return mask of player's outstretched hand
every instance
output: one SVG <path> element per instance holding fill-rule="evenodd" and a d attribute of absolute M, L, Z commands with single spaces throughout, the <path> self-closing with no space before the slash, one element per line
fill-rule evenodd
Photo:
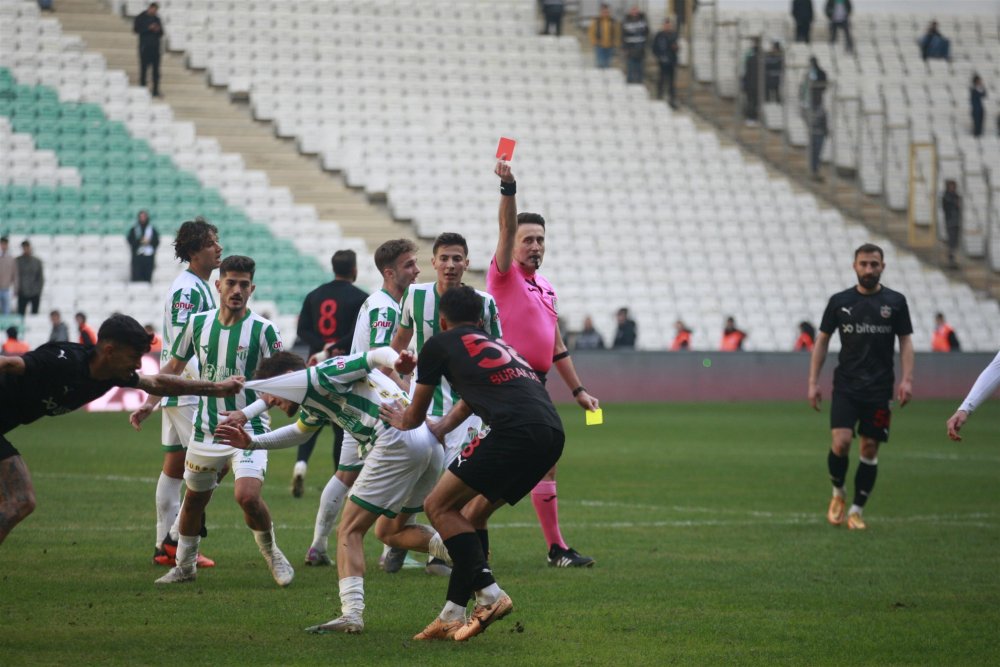
<path fill-rule="evenodd" d="M 392 427 L 402 430 L 403 426 L 403 419 L 405 411 L 405 407 L 398 401 L 394 401 L 391 403 L 380 405 L 380 415 L 382 419 Z"/>
<path fill-rule="evenodd" d="M 129 422 L 136 431 L 140 431 L 142 422 L 151 415 L 155 409 L 155 405 L 152 406 L 143 404 L 140 408 L 131 413 L 129 418 Z"/>
<path fill-rule="evenodd" d="M 252 440 L 250 435 L 243 429 L 229 424 L 222 424 L 216 428 L 214 435 L 216 440 L 230 446 L 239 449 L 252 449 Z"/>
<path fill-rule="evenodd" d="M 239 410 L 227 411 L 219 413 L 219 425 L 225 424 L 240 427 L 244 426 L 248 420 L 245 414 Z"/>
<path fill-rule="evenodd" d="M 590 411 L 596 411 L 599 407 L 599 403 L 598 399 L 592 396 L 586 391 L 581 391 L 575 398 L 576 402 L 584 409 Z"/>
<path fill-rule="evenodd" d="M 495 174 L 500 177 L 501 181 L 507 183 L 515 182 L 515 179 L 509 163 L 505 161 L 506 156 L 502 156 L 497 162 L 495 169 Z"/>
<path fill-rule="evenodd" d="M 820 411 L 820 406 L 822 398 L 821 390 L 816 386 L 810 385 L 808 392 L 808 400 L 811 407 L 816 411 Z"/>
<path fill-rule="evenodd" d="M 962 439 L 959 432 L 968 418 L 968 413 L 962 410 L 959 410 L 947 420 L 947 429 L 948 437 L 954 441 L 961 441 Z"/>
<path fill-rule="evenodd" d="M 900 403 L 900 407 L 904 407 L 912 398 L 912 383 L 908 381 L 901 381 L 897 391 L 897 399 Z"/>
<path fill-rule="evenodd" d="M 396 372 L 402 375 L 406 375 L 412 373 L 416 366 L 416 356 L 411 350 L 403 350 L 400 354 L 394 365 Z"/>
<path fill-rule="evenodd" d="M 217 391 L 214 395 L 222 398 L 234 396 L 242 390 L 246 379 L 242 376 L 233 376 L 222 382 L 216 383 Z"/>

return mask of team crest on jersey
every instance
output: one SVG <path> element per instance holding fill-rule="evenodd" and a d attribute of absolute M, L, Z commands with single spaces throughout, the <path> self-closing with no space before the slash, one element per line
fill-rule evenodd
<path fill-rule="evenodd" d="M 247 358 L 249 348 L 248 346 L 240 345 L 237 349 L 236 355 L 238 359 L 245 362 Z"/>
<path fill-rule="evenodd" d="M 889 319 L 892 314 L 892 310 L 891 306 L 887 305 L 883 305 L 880 310 L 881 316 L 885 319 Z"/>

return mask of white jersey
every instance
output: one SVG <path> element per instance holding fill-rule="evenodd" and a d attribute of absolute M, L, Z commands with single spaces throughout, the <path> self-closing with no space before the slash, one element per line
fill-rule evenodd
<path fill-rule="evenodd" d="M 400 304 L 383 289 L 371 294 L 360 307 L 351 348 L 351 353 L 364 352 L 389 345 L 399 323 L 400 315 Z"/>
<path fill-rule="evenodd" d="M 238 322 L 230 326 L 222 326 L 218 319 L 218 309 L 192 316 L 171 350 L 172 355 L 183 360 L 198 358 L 201 379 L 217 383 L 237 374 L 251 379 L 260 361 L 283 349 L 280 334 L 272 322 L 250 311 Z M 257 399 L 256 392 L 246 388 L 231 398 L 200 397 L 191 443 L 201 452 L 220 456 L 233 454 L 237 449 L 214 442 L 213 433 L 219 422 L 219 412 L 242 409 Z M 246 431 L 260 435 L 270 430 L 267 412 L 246 422 Z"/>
<path fill-rule="evenodd" d="M 419 354 L 425 342 L 432 336 L 440 332 L 439 317 L 439 308 L 440 296 L 437 291 L 435 282 L 412 284 L 404 294 L 401 308 L 400 327 L 413 330 L 416 349 Z M 460 397 L 451 387 L 444 377 L 436 388 L 427 414 L 434 417 L 443 417 Z M 476 290 L 483 300 L 483 329 L 497 338 L 503 337 L 496 300 L 488 293 Z"/>
<path fill-rule="evenodd" d="M 185 270 L 177 276 L 173 282 L 164 304 L 164 314 L 162 330 L 163 347 L 160 356 L 160 365 L 164 365 L 171 358 L 171 351 L 176 340 L 181 334 L 190 316 L 216 308 L 214 296 L 208 284 L 189 270 Z M 198 404 L 198 396 L 163 397 L 161 407 L 169 407 Z M 199 377 L 197 358 L 192 358 L 180 375 L 187 379 L 195 379 Z"/>

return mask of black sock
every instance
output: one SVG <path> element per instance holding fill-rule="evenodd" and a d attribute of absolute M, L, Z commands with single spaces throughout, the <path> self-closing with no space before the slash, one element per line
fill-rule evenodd
<path fill-rule="evenodd" d="M 876 481 L 877 473 L 877 464 L 869 464 L 862 460 L 859 463 L 855 478 L 855 490 L 853 503 L 859 507 L 863 507 L 868 499 Z"/>
<path fill-rule="evenodd" d="M 477 535 L 472 532 L 458 534 L 443 541 L 454 563 L 450 577 L 446 599 L 460 606 L 465 606 L 468 602 L 473 591 L 482 589 L 495 582 L 482 550 L 480 541 Z"/>
<path fill-rule="evenodd" d="M 490 558 L 489 543 L 489 537 L 487 529 L 477 529 L 476 533 L 481 545 L 483 553 L 486 558 L 488 563 Z"/>
<path fill-rule="evenodd" d="M 835 488 L 844 488 L 846 476 L 849 466 L 849 457 L 836 455 L 832 449 L 828 452 L 828 468 L 831 482 Z"/>

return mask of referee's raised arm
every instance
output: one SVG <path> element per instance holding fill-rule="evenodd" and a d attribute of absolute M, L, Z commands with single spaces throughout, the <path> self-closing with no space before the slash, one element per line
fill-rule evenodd
<path fill-rule="evenodd" d="M 517 230 L 517 210 L 515 197 L 516 185 L 509 163 L 505 162 L 502 155 L 495 166 L 495 173 L 501 178 L 501 195 L 499 209 L 499 235 L 495 255 L 496 266 L 500 273 L 505 273 L 510 269 L 513 259 L 513 252 Z"/>

